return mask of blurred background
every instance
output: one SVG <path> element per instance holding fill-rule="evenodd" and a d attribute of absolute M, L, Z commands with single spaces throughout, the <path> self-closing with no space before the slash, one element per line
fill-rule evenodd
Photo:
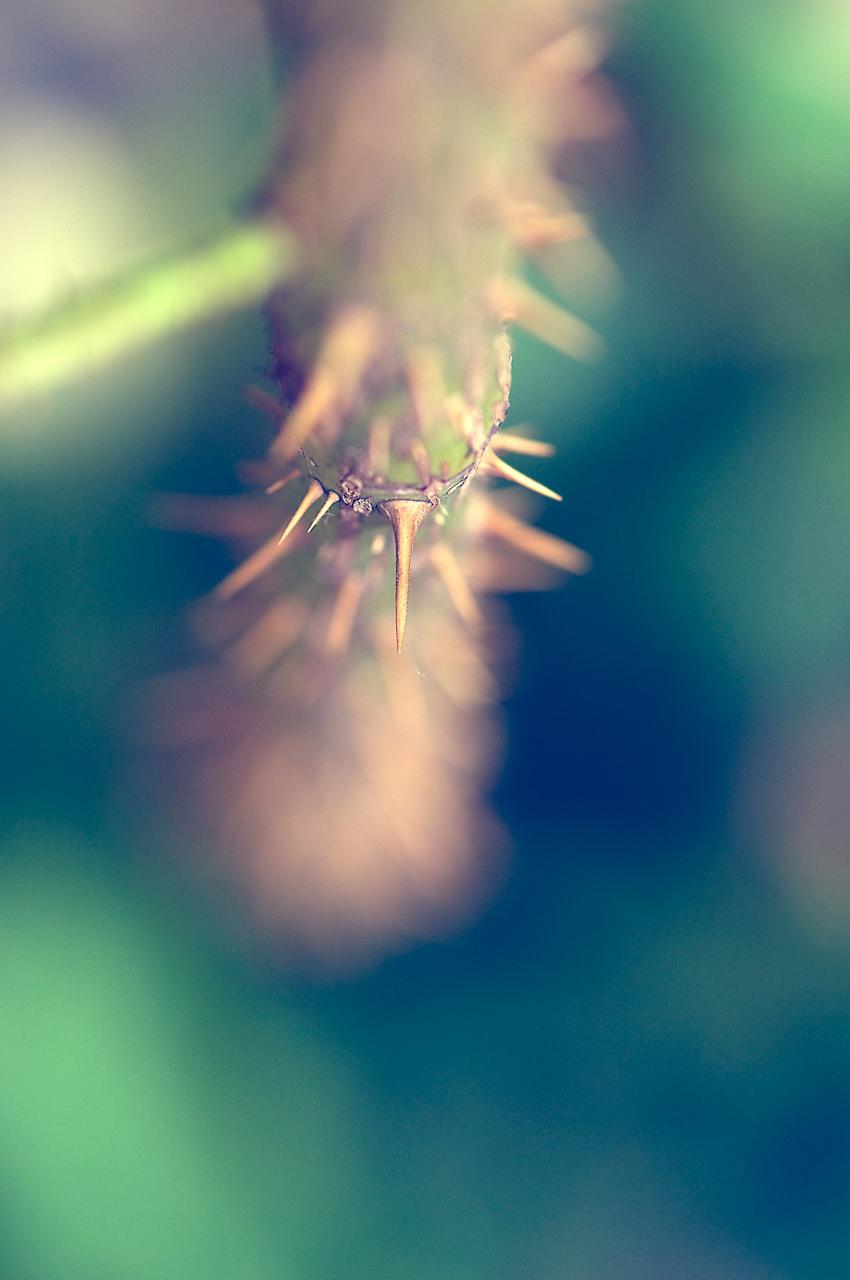
<path fill-rule="evenodd" d="M 601 313 L 610 354 L 589 371 L 518 338 L 512 415 L 560 444 L 546 479 L 568 496 L 546 525 L 592 551 L 595 571 L 558 594 L 517 597 L 511 605 L 524 646 L 508 708 L 510 753 L 494 800 L 516 843 L 512 875 L 486 914 L 455 940 L 421 946 L 339 981 L 296 978 L 231 931 L 181 876 L 173 835 L 145 814 L 131 766 L 132 690 L 184 653 L 183 610 L 229 567 L 218 545 L 151 529 L 150 496 L 163 489 L 226 493 L 261 427 L 240 391 L 267 363 L 260 315 L 220 319 L 0 418 L 0 607 L 3 619 L 0 884 L 0 1275 L 6 1280 L 197 1280 L 399 1276 L 414 1280 L 822 1280 L 846 1276 L 850 1234 L 850 258 L 850 32 L 844 0 L 631 0 L 622 7 L 608 70 L 632 124 L 629 138 L 587 156 L 584 175 L 603 242 L 623 277 L 619 299 Z M 251 202 L 277 131 L 272 73 L 260 12 L 245 0 L 6 0 L 0 44 L 0 318 L 194 236 Z"/>

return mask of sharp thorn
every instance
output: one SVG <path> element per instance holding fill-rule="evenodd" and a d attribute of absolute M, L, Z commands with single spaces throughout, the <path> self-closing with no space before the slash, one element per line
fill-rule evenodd
<path fill-rule="evenodd" d="M 329 511 L 334 504 L 339 501 L 339 496 L 336 492 L 331 490 L 328 493 L 325 501 L 316 516 L 308 527 L 307 532 L 311 532 Z"/>
<path fill-rule="evenodd" d="M 407 499 L 391 499 L 380 503 L 378 508 L 389 521 L 393 529 L 396 552 L 395 606 L 396 646 L 398 654 L 402 653 L 408 611 L 410 572 L 414 539 L 424 517 L 431 508 L 429 502 Z"/>
<path fill-rule="evenodd" d="M 302 519 L 306 513 L 324 494 L 324 490 L 321 484 L 316 480 L 312 479 L 305 494 L 296 510 L 278 537 L 278 543 L 282 544 L 288 537 Z"/>
<path fill-rule="evenodd" d="M 504 461 L 490 448 L 485 459 L 488 467 L 503 478 L 519 485 L 542 496 L 559 502 L 563 500 L 562 495 L 533 479 Z"/>

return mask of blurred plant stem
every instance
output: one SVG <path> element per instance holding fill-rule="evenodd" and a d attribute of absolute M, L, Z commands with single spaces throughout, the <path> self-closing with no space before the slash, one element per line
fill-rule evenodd
<path fill-rule="evenodd" d="M 248 221 L 229 225 L 208 238 L 158 260 L 149 261 L 61 300 L 0 330 L 0 408 L 55 389 L 61 385 L 93 371 L 131 350 L 141 348 L 213 315 L 254 304 L 294 270 L 297 256 L 293 239 L 277 224 Z"/>

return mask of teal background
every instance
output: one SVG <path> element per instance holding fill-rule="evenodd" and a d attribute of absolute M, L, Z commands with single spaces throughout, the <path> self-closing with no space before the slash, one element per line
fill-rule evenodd
<path fill-rule="evenodd" d="M 579 157 L 603 241 L 622 277 L 617 301 L 581 304 L 609 340 L 606 361 L 586 371 L 520 337 L 516 348 L 513 420 L 533 420 L 561 451 L 545 476 L 568 500 L 542 513 L 547 527 L 591 550 L 595 571 L 558 594 L 516 599 L 524 655 L 509 703 L 509 759 L 494 799 L 517 844 L 511 880 L 482 919 L 453 941 L 423 946 L 338 982 L 299 979 L 234 938 L 181 877 L 174 835 L 145 816 L 130 782 L 129 691 L 183 652 L 181 612 L 228 564 L 216 545 L 158 534 L 146 521 L 151 494 L 163 488 L 223 492 L 260 429 L 240 387 L 266 360 L 259 318 L 227 318 L 2 420 L 0 597 L 3 617 L 0 896 L 0 1275 L 9 1280 L 198 1280 L 400 1276 L 408 1280 L 829 1280 L 847 1275 L 850 1198 L 850 525 L 850 165 L 850 38 L 843 4 L 634 1 L 622 13 L 609 71 L 633 125 L 627 138 Z M 116 6 L 109 23 L 83 1 L 19 2 L 4 16 L 10 60 L 0 138 L 8 263 L 30 261 L 33 281 L 95 198 L 116 261 L 180 240 L 248 202 L 274 135 L 272 82 L 258 22 L 235 4 Z M 58 120 L 76 120 L 79 162 L 65 166 L 38 146 Z M 48 124 L 12 166 L 7 141 L 34 103 Z M 130 221 L 112 185 L 134 181 Z"/>

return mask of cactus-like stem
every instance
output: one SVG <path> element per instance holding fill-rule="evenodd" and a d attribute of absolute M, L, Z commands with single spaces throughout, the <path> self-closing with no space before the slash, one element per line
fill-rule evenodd
<path fill-rule="evenodd" d="M 481 798 L 498 734 L 490 594 L 549 585 L 559 572 L 582 573 L 590 560 L 572 544 L 536 529 L 500 495 L 507 485 L 521 502 L 531 494 L 561 502 L 560 494 L 502 458 L 505 452 L 546 459 L 553 447 L 519 432 L 499 436 L 510 403 L 511 325 L 518 324 L 573 358 L 594 358 L 603 346 L 593 328 L 523 280 L 525 253 L 590 235 L 587 221 L 552 177 L 550 145 L 597 129 L 591 115 L 605 96 L 587 84 L 600 45 L 584 0 L 322 0 L 267 0 L 280 36 L 292 35 L 305 56 L 292 81 L 278 168 L 268 183 L 268 218 L 291 230 L 302 250 L 298 271 L 269 301 L 276 394 L 257 388 L 252 398 L 272 419 L 267 459 L 258 466 L 256 549 L 219 586 L 215 597 L 232 618 L 211 628 L 223 641 L 226 671 L 201 698 L 207 723 L 214 700 L 227 703 L 201 761 L 206 812 L 217 815 L 229 861 L 247 877 L 255 914 L 293 940 L 325 952 L 373 948 L 427 932 L 462 914 L 480 894 L 500 840 Z M 219 508 L 212 508 L 211 531 L 224 529 Z M 297 495 L 288 487 L 294 471 L 306 484 Z"/>

